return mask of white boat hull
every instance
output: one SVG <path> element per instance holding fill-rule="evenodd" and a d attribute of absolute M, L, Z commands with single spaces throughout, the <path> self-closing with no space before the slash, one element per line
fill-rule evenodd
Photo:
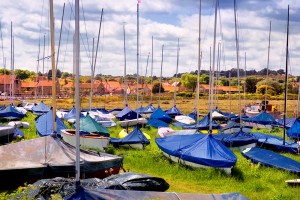
<path fill-rule="evenodd" d="M 207 166 L 191 162 L 180 159 L 178 157 L 172 156 L 163 152 L 164 155 L 168 157 L 174 162 L 180 163 L 187 166 L 198 168 L 215 168 L 213 167 Z M 224 170 L 226 174 L 231 174 L 231 172 L 232 168 L 218 168 Z"/>
<path fill-rule="evenodd" d="M 101 136 L 97 135 L 81 135 L 80 138 L 80 145 L 85 147 L 97 149 L 104 150 L 106 149 L 109 143 L 110 138 L 108 137 Z M 65 129 L 66 130 L 61 130 L 61 136 L 62 136 L 64 141 L 65 141 L 73 146 L 76 146 L 76 139 L 75 130 L 71 130 Z"/>
<path fill-rule="evenodd" d="M 121 127 L 125 127 L 134 126 L 138 124 L 147 124 L 147 119 L 143 118 L 137 118 L 139 119 L 127 120 L 119 121 Z"/>

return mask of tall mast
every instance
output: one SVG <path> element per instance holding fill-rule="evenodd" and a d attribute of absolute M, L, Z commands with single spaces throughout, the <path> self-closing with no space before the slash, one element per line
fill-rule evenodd
<path fill-rule="evenodd" d="M 179 53 L 180 49 L 179 44 L 179 38 L 178 38 L 177 53 L 177 60 L 176 69 L 176 73 L 175 78 L 177 82 L 178 75 L 178 71 L 179 61 Z M 176 106 L 176 82 L 174 85 L 174 106 Z"/>
<path fill-rule="evenodd" d="M 240 77 L 239 70 L 240 72 L 239 61 L 239 43 L 238 39 L 237 24 L 237 11 L 236 0 L 234 0 L 234 10 L 235 26 L 235 31 L 236 47 L 236 52 L 237 66 L 237 70 L 238 86 L 238 94 L 239 98 L 238 103 L 239 115 L 241 118 L 241 106 L 240 89 Z M 241 122 L 240 125 L 241 126 L 242 126 Z"/>
<path fill-rule="evenodd" d="M 74 37 L 75 43 L 75 55 L 72 56 L 75 56 L 75 69 L 76 73 L 75 78 L 75 91 L 76 107 L 75 105 L 76 111 L 76 124 L 77 122 L 76 129 L 76 186 L 78 187 L 80 184 L 80 147 L 79 149 L 80 143 L 80 97 L 79 93 L 80 88 L 79 87 L 80 59 L 80 47 L 79 32 L 80 34 L 79 25 L 79 0 L 75 0 L 75 33 Z"/>
<path fill-rule="evenodd" d="M 136 109 L 138 109 L 139 94 L 138 89 L 139 77 L 138 79 L 139 75 L 139 6 L 140 0 L 138 0 L 137 5 L 137 70 L 136 85 Z M 138 114 L 137 117 L 138 119 Z"/>
<path fill-rule="evenodd" d="M 54 40 L 55 42 L 54 31 L 54 23 L 53 6 L 53 0 L 50 0 L 50 21 L 51 39 L 51 54 L 52 72 L 52 97 L 53 119 L 54 123 L 53 124 L 53 132 L 55 133 L 57 132 L 56 125 L 56 76 L 55 59 L 55 47 Z"/>
<path fill-rule="evenodd" d="M 92 52 L 92 56 L 91 60 L 92 58 L 91 67 L 91 78 L 90 89 L 91 87 L 90 92 L 89 106 L 90 112 L 92 108 L 92 103 L 93 91 L 93 87 L 94 71 L 94 64 L 93 66 L 94 60 L 94 37 L 93 39 Z"/>
<path fill-rule="evenodd" d="M 217 18 L 217 11 L 219 2 L 220 1 L 216 0 L 215 11 L 214 29 L 214 33 L 213 48 L 213 52 L 212 61 L 213 59 L 212 65 L 210 81 L 210 103 L 209 101 L 210 107 L 210 120 L 209 129 L 209 133 L 212 133 L 212 109 L 213 97 L 214 79 L 214 75 L 215 57 L 216 40 Z"/>
<path fill-rule="evenodd" d="M 242 114 L 245 114 L 246 102 L 246 53 L 245 51 L 244 66 L 245 64 L 244 78 L 244 113 Z"/>
<path fill-rule="evenodd" d="M 126 69 L 127 71 L 126 66 L 127 68 L 126 63 L 126 45 L 125 30 L 125 22 L 123 25 L 123 39 L 124 45 L 123 50 L 124 48 L 124 79 L 123 77 L 124 81 L 123 79 L 124 87 L 124 103 L 126 107 L 128 105 L 127 90 L 128 89 L 127 85 L 126 72 L 127 74 Z"/>
<path fill-rule="evenodd" d="M 199 123 L 198 116 L 199 108 L 198 104 L 199 100 L 200 89 L 199 85 L 200 79 L 201 61 L 201 45 L 200 47 L 201 41 L 201 4 L 202 0 L 200 0 L 199 5 L 199 19 L 198 38 L 198 62 L 197 79 L 197 84 L 196 89 L 197 87 L 196 96 L 195 106 L 196 114 L 196 127 L 198 127 Z"/>
<path fill-rule="evenodd" d="M 153 35 L 152 37 L 152 50 L 151 57 L 152 55 L 151 64 L 151 86 L 153 89 Z M 150 103 L 152 103 L 153 99 L 153 93 L 151 90 L 151 98 Z"/>
<path fill-rule="evenodd" d="M 268 77 L 269 63 L 270 51 L 270 47 L 271 31 L 271 22 L 270 20 L 269 32 L 268 49 L 267 64 L 266 80 L 265 95 L 265 103 L 264 101 L 265 106 L 265 110 L 266 110 L 266 106 L 267 92 Z"/>
<path fill-rule="evenodd" d="M 161 63 L 160 78 L 159 93 L 159 98 L 158 107 L 160 107 L 160 98 L 161 94 L 162 80 L 162 74 L 163 60 L 163 53 L 164 45 L 162 45 L 162 52 L 161 57 L 162 55 Z"/>
<path fill-rule="evenodd" d="M 283 137 L 283 145 L 285 145 L 286 126 L 286 121 L 287 105 L 287 97 L 288 83 L 287 85 L 288 79 L 288 62 L 289 52 L 288 48 L 289 42 L 289 4 L 288 7 L 288 11 L 287 26 L 287 30 L 286 47 L 286 63 L 285 80 L 285 89 L 284 106 L 284 111 L 283 116 L 284 126 L 283 130 L 284 128 Z"/>
<path fill-rule="evenodd" d="M 12 21 L 11 24 L 11 75 L 10 80 L 11 78 L 10 85 L 10 104 L 12 104 L 13 92 L 14 79 L 13 78 L 14 73 L 13 60 L 13 40 L 12 25 Z"/>

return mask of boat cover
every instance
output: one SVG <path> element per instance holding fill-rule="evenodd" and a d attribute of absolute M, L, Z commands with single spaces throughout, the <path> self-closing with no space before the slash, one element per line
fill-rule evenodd
<path fill-rule="evenodd" d="M 223 168 L 233 167 L 237 160 L 237 158 L 234 153 L 222 144 L 217 140 L 213 138 L 211 134 L 194 134 L 190 135 L 172 135 L 167 137 L 161 138 L 156 138 L 156 142 L 159 148 L 165 153 L 169 155 L 177 157 L 183 160 L 198 164 L 212 167 Z"/>
<path fill-rule="evenodd" d="M 168 110 L 165 111 L 167 115 L 168 114 L 170 117 L 174 117 L 178 115 L 183 115 L 183 114 L 176 106 L 175 104 L 173 107 Z"/>
<path fill-rule="evenodd" d="M 116 117 L 119 121 L 130 120 L 136 119 L 138 118 L 142 118 L 142 116 L 129 108 L 128 106 L 124 106 L 126 107 L 116 115 Z"/>
<path fill-rule="evenodd" d="M 151 103 L 147 106 L 146 107 L 142 107 L 142 106 L 134 111 L 138 112 L 136 113 L 144 114 L 148 114 L 153 113 L 156 109 L 156 107 L 155 109 Z"/>
<path fill-rule="evenodd" d="M 184 129 L 193 129 L 204 130 L 208 130 L 210 125 L 210 113 L 207 114 L 207 115 L 200 120 L 199 119 L 198 126 L 196 125 L 198 124 L 194 124 L 183 126 Z M 220 129 L 220 125 L 214 120 L 212 122 L 212 129 Z"/>
<path fill-rule="evenodd" d="M 73 107 L 69 112 L 64 115 L 64 120 L 76 119 L 76 109 L 73 105 Z M 84 116 L 82 115 L 84 114 L 80 113 L 80 117 Z"/>
<path fill-rule="evenodd" d="M 293 125 L 296 120 L 296 118 L 286 118 L 286 123 L 285 127 L 288 128 L 289 128 Z M 282 119 L 276 119 L 276 121 L 277 121 L 279 126 L 283 127 L 284 125 L 284 120 Z"/>
<path fill-rule="evenodd" d="M 164 111 L 159 107 L 151 114 L 150 119 L 157 119 L 163 121 L 167 123 L 171 123 L 172 122 L 172 118 Z"/>
<path fill-rule="evenodd" d="M 143 144 L 145 146 L 150 144 L 150 142 L 142 132 L 138 126 L 136 126 L 135 129 L 123 138 L 119 139 L 115 138 L 112 138 L 110 139 L 110 143 L 117 147 L 120 145 L 122 145 L 129 144 L 127 145 L 134 144 Z"/>
<path fill-rule="evenodd" d="M 192 118 L 196 121 L 198 118 L 198 114 L 196 113 L 198 113 L 195 107 L 192 112 L 187 115 Z"/>
<path fill-rule="evenodd" d="M 277 123 L 273 117 L 265 111 L 261 112 L 257 115 L 252 117 L 246 118 L 242 118 L 242 120 L 246 122 L 250 122 L 264 125 L 277 125 Z"/>
<path fill-rule="evenodd" d="M 120 190 L 124 190 L 153 191 L 157 191 L 164 192 L 169 188 L 169 184 L 162 178 L 156 177 L 146 174 L 142 174 L 130 172 L 126 172 L 110 176 L 103 179 L 96 178 L 82 179 L 80 181 L 81 186 L 86 188 L 93 189 L 103 189 Z M 75 192 L 76 188 L 74 186 L 75 182 L 75 178 L 67 178 L 57 177 L 52 179 L 42 179 L 34 183 L 30 186 L 26 188 L 28 192 L 22 194 L 17 198 L 24 199 L 51 199 L 51 195 L 55 194 L 59 194 L 63 198 L 67 195 Z"/>
<path fill-rule="evenodd" d="M 213 137 L 218 140 L 227 147 L 238 147 L 250 144 L 257 143 L 258 139 L 256 137 L 249 133 L 246 133 L 241 130 L 238 132 L 233 134 L 229 134 L 223 133 L 214 134 Z"/>
<path fill-rule="evenodd" d="M 278 153 L 268 150 L 255 147 L 251 148 L 247 148 L 241 151 L 242 155 L 246 158 L 251 160 L 252 163 L 256 164 L 260 163 L 260 165 L 265 166 L 277 168 L 289 171 L 290 172 L 296 173 L 300 173 L 300 162 L 294 160 L 290 158 L 284 156 Z"/>
<path fill-rule="evenodd" d="M 116 200 L 133 199 L 166 199 L 170 200 L 187 199 L 195 199 L 216 200 L 229 200 L 227 199 L 236 200 L 247 200 L 247 198 L 239 193 L 214 194 L 208 194 L 188 193 L 166 192 L 144 191 L 121 190 L 98 189 L 90 189 L 81 187 L 69 196 L 63 198 L 67 200 L 76 199 L 112 199 Z"/>
<path fill-rule="evenodd" d="M 35 114 L 40 115 L 48 112 L 50 109 L 48 106 L 43 103 L 43 102 L 42 100 L 39 104 L 32 107 L 32 112 Z"/>
<path fill-rule="evenodd" d="M 161 120 L 157 119 L 152 119 L 150 118 L 147 122 L 147 123 L 156 128 L 163 127 L 170 127 L 168 126 L 170 125 L 165 122 Z"/>
<path fill-rule="evenodd" d="M 24 117 L 26 115 L 22 113 L 16 109 L 13 105 L 10 105 L 5 108 L 6 109 L 0 110 L 0 118 L 13 119 L 20 119 Z"/>
<path fill-rule="evenodd" d="M 46 136 L 1 146 L 0 147 L 0 158 L 6 162 L 0 162 L 0 188 L 12 188 L 22 186 L 26 182 L 30 184 L 42 178 L 67 177 L 74 177 L 75 173 L 76 148 L 63 141 L 62 139 L 50 136 Z M 98 152 L 89 151 L 80 149 L 80 171 L 86 178 L 95 177 L 96 172 L 100 178 L 100 171 L 104 176 L 104 171 L 112 168 L 121 167 L 123 158 L 119 156 Z"/>
<path fill-rule="evenodd" d="M 238 123 L 234 121 L 230 120 L 226 125 L 226 126 L 223 127 L 221 131 L 223 131 L 234 128 L 240 128 L 240 126 L 242 129 L 243 131 L 243 128 L 247 129 L 251 129 L 254 127 L 250 126 L 244 126 L 243 124 L 242 128 L 241 126 L 240 123 Z"/>
<path fill-rule="evenodd" d="M 91 133 L 95 133 L 104 136 L 109 137 L 110 135 L 108 129 L 100 124 L 88 114 L 85 116 L 80 118 L 80 130 L 85 131 Z M 76 124 L 75 122 L 74 127 L 76 127 L 77 122 Z"/>
<path fill-rule="evenodd" d="M 54 124 L 53 117 L 53 111 L 51 108 L 51 110 L 44 114 L 38 117 L 36 121 L 36 130 L 40 137 L 45 136 L 53 134 L 53 122 Z M 67 128 L 64 124 L 61 119 L 56 116 L 57 130 L 57 134 L 61 135 L 60 134 L 60 131 Z"/>
<path fill-rule="evenodd" d="M 298 139 L 300 138 L 300 119 L 299 121 L 298 117 L 287 131 L 286 134 L 287 132 L 288 137 Z"/>
<path fill-rule="evenodd" d="M 297 142 L 287 142 L 286 140 L 284 144 L 283 140 L 284 139 L 280 137 L 267 134 L 255 132 L 251 133 L 257 138 L 258 138 L 258 141 L 257 146 L 273 150 L 273 151 L 286 152 L 290 153 L 297 154 L 299 153 L 299 149 L 298 149 L 300 146 Z"/>

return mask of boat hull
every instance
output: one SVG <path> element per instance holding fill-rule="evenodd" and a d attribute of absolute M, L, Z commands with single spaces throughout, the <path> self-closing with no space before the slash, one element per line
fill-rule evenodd
<path fill-rule="evenodd" d="M 80 145 L 85 147 L 97 149 L 104 150 L 106 149 L 109 143 L 110 138 L 108 137 L 101 136 L 97 135 L 81 135 L 80 138 Z M 66 130 L 61 130 L 61 136 L 62 136 L 64 141 L 74 146 L 76 145 L 76 139 L 75 130 L 74 130 L 64 129 Z"/>
<path fill-rule="evenodd" d="M 119 121 L 119 123 L 121 127 L 125 127 L 134 126 L 140 124 L 147 124 L 147 119 L 143 118 L 137 118 L 139 119 L 127 120 Z"/>
<path fill-rule="evenodd" d="M 27 183 L 30 184 L 42 178 L 67 177 L 75 177 L 76 148 L 60 139 L 49 136 L 43 137 L 0 146 L 0 156 L 3 162 L 0 162 L 0 189 L 14 189 Z M 103 178 L 113 174 L 117 174 L 122 166 L 123 157 L 107 154 L 84 150 L 80 149 L 80 170 L 82 178 L 92 177 Z"/>

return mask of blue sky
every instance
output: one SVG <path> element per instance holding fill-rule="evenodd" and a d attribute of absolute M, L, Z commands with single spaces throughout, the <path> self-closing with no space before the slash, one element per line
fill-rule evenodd
<path fill-rule="evenodd" d="M 198 48 L 198 36 L 199 0 L 143 0 L 139 7 L 140 51 L 139 74 L 145 75 L 148 54 L 152 51 L 151 38 L 154 37 L 153 74 L 159 77 L 161 64 L 161 49 L 164 44 L 163 76 L 172 76 L 176 73 L 177 51 L 177 45 L 178 37 L 180 42 L 179 65 L 178 69 L 180 73 L 193 71 L 197 70 Z M 247 54 L 246 65 L 247 70 L 253 69 L 260 70 L 267 66 L 269 23 L 272 22 L 269 68 L 274 70 L 285 69 L 285 55 L 287 12 L 288 3 L 290 7 L 290 58 L 289 73 L 300 76 L 300 0 L 237 0 L 238 25 L 240 52 L 240 68 L 245 68 L 245 53 Z M 125 22 L 127 74 L 133 74 L 137 72 L 137 0 L 81 0 L 81 75 L 90 75 L 91 71 L 90 65 L 91 61 L 92 37 L 97 40 L 100 16 L 102 7 L 104 12 L 96 70 L 96 74 L 124 75 L 123 25 Z M 15 52 L 14 59 L 15 69 L 28 69 L 32 71 L 37 70 L 47 72 L 51 66 L 50 60 L 36 62 L 41 43 L 39 58 L 43 56 L 44 41 L 44 34 L 46 39 L 45 56 L 50 55 L 49 10 L 49 0 L 32 0 L 29 5 L 28 0 L 11 0 L 0 2 L 0 15 L 2 36 L 0 59 L 0 68 L 4 65 L 4 56 L 6 60 L 6 68 L 10 69 L 11 65 L 10 38 L 10 25 L 12 21 Z M 226 70 L 237 67 L 236 57 L 233 0 L 221 0 L 220 4 L 217 28 L 217 43 L 223 46 L 222 59 L 220 66 L 221 70 Z M 58 66 L 61 71 L 73 72 L 72 39 L 74 32 L 74 17 L 72 12 L 74 0 L 67 0 L 66 4 Z M 215 0 L 202 0 L 201 33 L 202 69 L 209 69 L 210 61 L 210 49 L 213 44 L 214 8 Z M 56 51 L 58 44 L 62 13 L 63 0 L 54 0 Z M 150 55 L 147 75 L 150 76 L 151 59 Z"/>

